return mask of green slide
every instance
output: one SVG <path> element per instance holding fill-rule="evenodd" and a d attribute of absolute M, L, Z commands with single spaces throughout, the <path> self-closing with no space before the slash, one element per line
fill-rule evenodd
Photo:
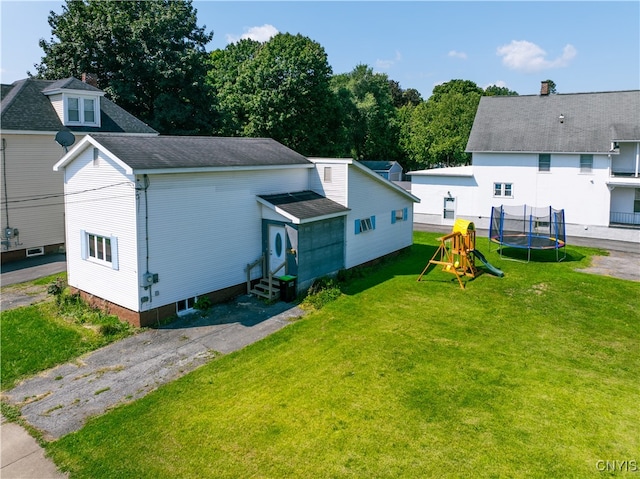
<path fill-rule="evenodd" d="M 490 264 L 484 256 L 483 254 L 476 250 L 471 250 L 470 252 L 474 254 L 487 268 L 492 274 L 498 277 L 502 277 L 504 276 L 504 272 Z"/>

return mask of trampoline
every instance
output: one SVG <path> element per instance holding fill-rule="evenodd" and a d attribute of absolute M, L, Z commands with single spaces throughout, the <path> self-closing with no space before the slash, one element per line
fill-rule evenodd
<path fill-rule="evenodd" d="M 556 261 L 561 261 L 566 258 L 566 243 L 564 210 L 557 210 L 550 207 L 537 208 L 525 205 L 515 206 L 508 206 L 502 205 L 498 207 L 492 207 L 489 235 L 490 245 L 493 243 L 501 245 L 499 249 L 501 257 L 504 247 L 527 249 L 527 263 L 531 258 L 531 250 L 556 250 Z M 564 254 L 561 258 L 559 252 L 562 248 Z"/>

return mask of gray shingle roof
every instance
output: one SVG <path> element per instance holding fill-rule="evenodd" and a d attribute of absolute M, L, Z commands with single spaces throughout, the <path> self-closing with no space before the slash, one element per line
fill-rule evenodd
<path fill-rule="evenodd" d="M 364 161 L 360 161 L 361 164 L 372 170 L 377 171 L 385 170 L 389 170 L 398 162 L 392 161 L 370 161 L 366 160 Z"/>
<path fill-rule="evenodd" d="M 476 115 L 467 146 L 467 152 L 507 152 L 608 153 L 612 141 L 640 141 L 640 90 L 612 92 L 550 95 L 546 96 L 504 96 L 482 97 Z M 564 116 L 563 122 L 558 118 Z"/>
<path fill-rule="evenodd" d="M 78 132 L 109 132 L 153 134 L 158 134 L 155 130 L 111 101 L 104 97 L 100 98 L 101 127 L 70 126 L 64 127 L 45 92 L 61 88 L 99 92 L 102 91 L 75 78 L 68 78 L 61 80 L 46 80 L 26 79 L 15 82 L 11 85 L 3 85 L 0 91 L 2 96 L 0 105 L 2 130 L 39 131 L 55 131 L 66 130 Z"/>
<path fill-rule="evenodd" d="M 348 212 L 349 209 L 331 200 L 311 191 L 304 191 L 300 192 L 270 195 L 259 195 L 263 200 L 279 208 L 292 216 L 301 220 L 309 219 Z"/>
<path fill-rule="evenodd" d="M 180 168 L 243 167 L 278 166 L 313 165 L 308 159 L 274 140 L 266 138 L 243 138 L 180 136 L 138 136 L 91 134 L 93 138 L 134 170 L 146 170 Z"/>

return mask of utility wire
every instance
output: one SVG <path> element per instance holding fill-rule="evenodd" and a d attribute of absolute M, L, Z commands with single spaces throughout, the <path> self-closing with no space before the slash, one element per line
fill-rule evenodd
<path fill-rule="evenodd" d="M 133 188 L 133 184 L 129 181 L 123 182 L 85 190 L 73 192 L 59 194 L 37 195 L 30 196 L 20 197 L 22 199 L 8 200 L 2 200 L 1 204 L 6 204 L 19 203 L 33 201 L 39 201 L 47 199 L 58 198 L 62 198 L 74 195 L 81 194 L 94 191 L 104 190 L 105 189 L 123 185 L 131 185 Z"/>

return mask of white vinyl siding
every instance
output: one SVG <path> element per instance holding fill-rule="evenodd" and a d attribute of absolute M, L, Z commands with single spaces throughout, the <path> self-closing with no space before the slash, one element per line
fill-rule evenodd
<path fill-rule="evenodd" d="M 94 150 L 90 144 L 65 170 L 68 281 L 69 285 L 134 311 L 139 310 L 139 274 L 136 247 L 137 238 L 136 216 L 140 211 L 136 203 L 135 179 L 128 175 L 111 159 L 100 151 L 99 155 L 102 168 L 93 168 Z M 110 247 L 111 257 L 107 255 L 107 243 Z"/>
<path fill-rule="evenodd" d="M 390 211 L 400 210 L 404 212 L 405 207 L 407 212 L 407 218 L 413 218 L 413 203 L 409 198 L 378 180 L 374 179 L 355 165 L 350 165 L 348 173 L 349 203 L 350 211 L 348 215 L 347 242 L 345 261 L 347 268 L 353 267 L 384 255 L 401 249 L 412 244 L 413 240 L 413 221 L 404 221 L 393 223 L 389 219 Z M 374 230 L 364 233 L 356 234 L 356 220 L 376 217 Z"/>
<path fill-rule="evenodd" d="M 309 189 L 342 205 L 348 207 L 347 189 L 348 169 L 348 165 L 343 161 L 324 161 L 321 159 L 313 159 L 317 169 L 310 171 Z M 330 172 L 328 178 L 326 171 L 330 167 Z"/>
<path fill-rule="evenodd" d="M 246 265 L 258 259 L 262 253 L 262 214 L 265 209 L 256 199 L 257 195 L 277 194 L 286 191 L 303 191 L 309 188 L 309 169 L 287 169 L 214 173 L 149 175 L 148 201 L 149 247 L 149 272 L 158 274 L 159 282 L 151 287 L 150 301 L 140 305 L 143 311 L 240 284 L 246 281 Z M 138 251 L 138 268 L 142 275 L 146 270 L 145 215 L 144 192 L 139 190 Z M 141 295 L 149 295 L 145 290 Z"/>

